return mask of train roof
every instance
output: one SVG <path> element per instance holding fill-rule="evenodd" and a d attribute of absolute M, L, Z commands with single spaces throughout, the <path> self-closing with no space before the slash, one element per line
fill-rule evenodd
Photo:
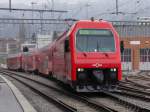
<path fill-rule="evenodd" d="M 72 26 L 78 25 L 77 26 L 90 25 L 90 24 L 93 25 L 101 25 L 102 26 L 103 25 L 109 27 L 113 26 L 112 25 L 112 23 L 108 21 L 100 20 L 79 20 L 81 21 L 77 21 L 75 24 L 75 25 Z"/>
<path fill-rule="evenodd" d="M 76 23 L 86 23 L 84 22 L 89 23 L 94 23 L 92 22 L 100 23 L 98 22 L 103 23 L 111 23 L 109 21 L 101 20 L 78 20 L 80 21 L 76 21 Z"/>
<path fill-rule="evenodd" d="M 94 26 L 94 24 L 96 28 L 97 27 L 101 26 L 103 28 L 112 28 L 112 26 L 113 26 L 111 22 L 102 20 L 80 20 L 78 21 L 77 21 L 72 25 L 67 34 L 68 35 L 70 35 L 75 27 L 76 28 L 77 28 L 85 26 L 90 26 L 88 25 Z"/>

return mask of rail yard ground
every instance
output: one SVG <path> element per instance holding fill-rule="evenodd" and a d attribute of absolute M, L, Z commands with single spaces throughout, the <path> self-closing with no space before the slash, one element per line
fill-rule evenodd
<path fill-rule="evenodd" d="M 37 75 L 30 73 L 14 72 L 2 69 L 1 72 L 2 75 L 13 83 L 21 92 L 38 112 L 52 112 L 69 111 L 90 112 L 92 111 L 101 112 L 149 112 L 150 110 L 150 87 L 149 83 L 150 77 L 150 73 L 148 72 L 128 72 L 128 76 L 124 76 L 124 78 L 119 84 L 116 91 L 114 92 L 109 92 L 105 91 L 101 93 L 94 93 L 90 94 L 84 93 L 79 93 L 71 92 L 71 90 L 67 87 L 61 83 L 60 82 L 56 82 L 52 79 L 38 75 Z"/>

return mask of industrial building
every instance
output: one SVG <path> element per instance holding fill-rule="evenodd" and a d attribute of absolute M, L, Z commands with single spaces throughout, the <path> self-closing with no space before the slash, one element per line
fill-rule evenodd
<path fill-rule="evenodd" d="M 150 22 L 148 21 L 115 21 L 117 22 L 113 22 L 113 24 L 115 27 L 120 36 L 121 40 L 125 41 L 124 42 L 125 48 L 123 55 L 122 53 L 122 69 L 125 70 L 131 71 L 132 70 L 143 70 L 141 71 L 149 70 L 150 68 Z"/>
<path fill-rule="evenodd" d="M 5 53 L 3 54 L 8 53 L 15 53 L 19 51 L 19 43 L 16 39 L 10 38 L 1 38 L 0 41 L 0 52 L 1 54 Z"/>

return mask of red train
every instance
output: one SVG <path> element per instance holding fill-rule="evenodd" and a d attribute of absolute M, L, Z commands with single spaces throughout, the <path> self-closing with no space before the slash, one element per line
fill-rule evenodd
<path fill-rule="evenodd" d="M 35 51 L 27 52 L 22 53 L 22 70 L 24 71 L 33 72 L 37 73 L 37 65 L 38 67 L 37 63 L 38 59 L 38 54 L 36 50 Z"/>
<path fill-rule="evenodd" d="M 65 32 L 56 40 L 47 46 L 35 52 L 33 52 L 25 56 L 22 56 L 22 69 L 29 71 L 38 72 L 46 75 L 50 75 L 58 80 L 70 85 L 72 88 L 78 92 L 98 92 L 104 89 L 113 89 L 117 85 L 118 81 L 122 79 L 121 64 L 121 58 L 120 47 L 122 52 L 124 47 L 122 42 L 120 43 L 118 34 L 113 27 L 111 23 L 101 20 L 100 21 L 94 20 L 83 20 L 81 21 L 77 21 L 69 30 Z M 9 69 L 11 65 L 8 60 L 8 67 Z M 7 59 L 10 60 L 12 59 L 10 58 Z M 23 61 L 26 59 L 27 61 Z"/>
<path fill-rule="evenodd" d="M 16 54 L 14 54 L 7 57 L 7 68 L 11 70 L 16 70 L 21 71 L 22 67 L 22 54 L 20 53 Z"/>

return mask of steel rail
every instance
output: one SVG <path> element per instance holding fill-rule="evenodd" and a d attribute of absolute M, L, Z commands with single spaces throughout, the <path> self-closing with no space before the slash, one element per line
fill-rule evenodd
<path fill-rule="evenodd" d="M 55 91 L 62 93 L 75 98 L 75 99 L 79 99 L 81 101 L 86 103 L 90 106 L 100 109 L 104 109 L 105 111 L 112 112 L 117 112 L 117 111 L 113 109 L 108 106 L 102 104 L 93 100 L 92 100 L 85 96 L 81 96 L 71 93 L 72 92 L 63 91 L 59 89 L 49 85 L 43 83 L 39 81 L 34 80 L 30 78 L 26 77 L 22 75 L 21 75 L 11 72 L 12 75 L 10 76 L 15 75 L 17 75 L 18 76 L 26 79 L 34 82 L 42 85 L 49 88 L 54 90 Z M 8 71 L 7 72 L 8 74 Z M 10 71 L 9 72 L 10 74 Z"/>
<path fill-rule="evenodd" d="M 106 92 L 108 91 L 103 91 L 104 94 L 109 96 L 113 98 L 118 100 L 119 101 L 123 102 L 125 104 L 129 105 L 134 108 L 136 108 L 140 111 L 137 112 L 150 112 L 150 108 L 146 107 L 148 108 L 145 108 L 141 105 L 136 104 L 132 102 L 130 102 L 121 97 L 114 93 Z"/>
<path fill-rule="evenodd" d="M 16 77 L 9 74 L 3 72 L 3 74 L 4 74 L 18 81 L 26 86 L 37 93 L 49 102 L 51 103 L 51 101 L 57 105 L 62 106 L 60 107 L 64 109 L 64 111 L 71 112 L 77 112 L 77 109 L 73 107 L 72 107 L 69 105 L 65 103 L 53 96 L 45 94 L 45 93 L 39 90 L 37 89 L 39 88 L 35 88 L 28 84 L 17 78 Z"/>

